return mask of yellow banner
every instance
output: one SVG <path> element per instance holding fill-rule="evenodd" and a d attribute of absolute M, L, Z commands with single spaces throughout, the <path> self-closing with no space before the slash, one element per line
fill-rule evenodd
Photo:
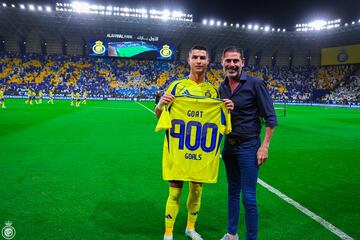
<path fill-rule="evenodd" d="M 327 65 L 332 65 L 349 64 L 360 63 L 360 44 L 356 45 L 352 45 L 342 46 L 330 48 L 322 48 L 321 59 L 321 64 L 322 66 Z"/>

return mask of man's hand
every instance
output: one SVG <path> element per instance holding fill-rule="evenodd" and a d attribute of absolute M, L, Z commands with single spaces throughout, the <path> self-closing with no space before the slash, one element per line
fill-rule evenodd
<path fill-rule="evenodd" d="M 226 108 L 230 111 L 232 111 L 234 108 L 234 104 L 232 100 L 228 99 L 223 99 L 223 101 L 225 104 Z"/>
<path fill-rule="evenodd" d="M 257 152 L 257 154 L 258 166 L 262 165 L 268 158 L 268 147 L 261 145 Z"/>
<path fill-rule="evenodd" d="M 162 112 L 163 105 L 164 106 L 168 104 L 175 98 L 172 94 L 166 93 L 160 98 L 159 102 L 155 108 L 155 113 L 157 117 L 158 118 L 159 118 Z"/>
<path fill-rule="evenodd" d="M 159 104 L 160 105 L 158 105 L 161 110 L 163 106 L 169 104 L 174 98 L 174 96 L 172 94 L 166 93 L 160 98 Z"/>

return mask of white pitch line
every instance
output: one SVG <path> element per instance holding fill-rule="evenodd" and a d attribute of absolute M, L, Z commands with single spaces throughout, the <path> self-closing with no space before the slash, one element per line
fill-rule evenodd
<path fill-rule="evenodd" d="M 156 113 L 154 111 L 142 104 L 138 102 L 135 102 L 146 109 L 152 113 Z"/>
<path fill-rule="evenodd" d="M 294 200 L 284 194 L 259 178 L 258 179 L 258 183 L 269 191 L 273 193 L 283 200 L 291 205 L 312 219 L 320 224 L 325 228 L 331 232 L 336 235 L 341 239 L 348 240 L 354 240 L 354 239 L 341 230 L 330 223 L 324 219 L 314 213 Z M 153 111 L 144 105 L 137 102 L 137 103 L 145 108 L 149 111 L 153 113 L 155 112 Z"/>
<path fill-rule="evenodd" d="M 340 238 L 346 240 L 353 240 L 353 238 L 348 235 L 344 232 L 333 225 L 324 219 L 314 213 L 299 203 L 292 199 L 273 187 L 266 183 L 260 179 L 258 179 L 258 183 L 262 186 L 282 199 L 312 219 L 320 224 L 328 230 L 336 235 Z"/>

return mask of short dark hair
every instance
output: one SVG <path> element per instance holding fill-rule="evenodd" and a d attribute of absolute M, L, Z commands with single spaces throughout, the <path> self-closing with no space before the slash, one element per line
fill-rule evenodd
<path fill-rule="evenodd" d="M 194 45 L 189 51 L 189 56 L 193 50 L 201 50 L 206 51 L 207 55 L 209 55 L 208 52 L 207 48 L 205 46 L 199 45 Z"/>
<path fill-rule="evenodd" d="M 235 52 L 240 54 L 240 58 L 243 59 L 244 57 L 243 53 L 243 49 L 239 48 L 235 46 L 228 46 L 230 47 L 226 47 L 223 51 L 222 57 L 224 57 L 227 52 Z"/>

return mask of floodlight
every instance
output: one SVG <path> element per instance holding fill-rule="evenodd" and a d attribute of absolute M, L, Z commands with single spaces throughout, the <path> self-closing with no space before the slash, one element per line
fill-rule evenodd
<path fill-rule="evenodd" d="M 223 25 L 224 26 L 226 27 L 227 26 L 227 22 L 224 22 Z"/>
<path fill-rule="evenodd" d="M 43 10 L 42 6 L 38 6 L 38 10 L 41 11 Z"/>
<path fill-rule="evenodd" d="M 267 32 L 271 29 L 270 28 L 269 26 L 265 26 L 264 30 Z"/>
<path fill-rule="evenodd" d="M 180 11 L 173 11 L 172 13 L 172 17 L 174 17 L 178 18 L 183 16 L 183 13 Z"/>
<path fill-rule="evenodd" d="M 284 32 L 286 32 L 286 29 L 281 30 Z"/>
<path fill-rule="evenodd" d="M 7 7 L 7 4 L 5 3 L 2 4 L 3 7 Z"/>
<path fill-rule="evenodd" d="M 46 6 L 46 10 L 47 12 L 51 12 L 52 11 L 50 6 Z"/>
<path fill-rule="evenodd" d="M 32 11 L 36 10 L 35 9 L 34 5 L 29 5 L 29 9 Z"/>
<path fill-rule="evenodd" d="M 259 26 L 258 25 L 254 25 L 254 30 L 258 30 L 259 28 Z"/>
<path fill-rule="evenodd" d="M 221 25 L 221 21 L 217 21 L 216 25 L 219 26 Z"/>
<path fill-rule="evenodd" d="M 99 8 L 99 6 L 97 5 L 91 5 L 90 8 L 94 10 L 98 10 Z"/>
<path fill-rule="evenodd" d="M 348 26 L 348 23 L 345 23 L 345 26 Z"/>
<path fill-rule="evenodd" d="M 275 31 L 275 28 L 272 28 L 272 31 Z"/>
<path fill-rule="evenodd" d="M 355 21 L 352 21 L 352 24 L 355 24 Z"/>
<path fill-rule="evenodd" d="M 170 16 L 171 14 L 172 13 L 168 10 L 166 8 L 163 12 L 163 15 L 166 16 Z"/>
<path fill-rule="evenodd" d="M 253 29 L 251 28 L 253 27 L 252 24 L 250 24 L 246 27 L 249 29 Z"/>
<path fill-rule="evenodd" d="M 240 27 L 239 26 L 239 24 L 236 24 L 236 28 Z"/>
<path fill-rule="evenodd" d="M 309 23 L 308 25 L 316 30 L 319 30 L 323 28 L 324 26 L 325 28 L 326 22 L 327 21 L 321 20 L 316 20 L 314 21 Z"/>
<path fill-rule="evenodd" d="M 164 15 L 160 17 L 162 18 L 161 19 L 164 21 L 165 21 L 169 20 L 169 16 Z"/>
<path fill-rule="evenodd" d="M 242 25 L 242 28 L 245 28 L 245 25 Z"/>
<path fill-rule="evenodd" d="M 108 11 L 112 11 L 113 9 L 113 7 L 111 6 L 107 6 L 106 9 Z"/>
<path fill-rule="evenodd" d="M 207 25 L 207 20 L 205 19 L 201 22 L 205 25 Z"/>
<path fill-rule="evenodd" d="M 15 5 L 13 4 L 11 4 L 11 7 L 15 8 Z"/>
<path fill-rule="evenodd" d="M 279 32 L 282 30 L 279 28 L 276 30 Z"/>
<path fill-rule="evenodd" d="M 88 12 L 90 9 L 90 5 L 88 3 L 84 2 L 76 2 L 78 1 L 72 3 L 72 8 L 77 12 Z"/>

